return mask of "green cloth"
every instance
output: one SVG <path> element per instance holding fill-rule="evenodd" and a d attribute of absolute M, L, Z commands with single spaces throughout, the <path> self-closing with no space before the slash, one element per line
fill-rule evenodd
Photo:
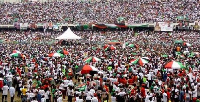
<path fill-rule="evenodd" d="M 55 95 L 55 91 L 57 90 L 53 89 L 52 89 L 51 93 L 54 98 Z"/>
<path fill-rule="evenodd" d="M 110 67 L 109 65 L 108 70 L 111 71 L 112 69 L 111 65 Z"/>
<path fill-rule="evenodd" d="M 77 65 L 75 66 L 76 70 L 79 66 Z"/>
<path fill-rule="evenodd" d="M 79 87 L 79 91 L 85 91 L 86 87 L 86 85 L 82 86 L 80 89 Z"/>
<path fill-rule="evenodd" d="M 143 77 L 143 83 L 146 83 L 147 79 L 148 78 Z"/>

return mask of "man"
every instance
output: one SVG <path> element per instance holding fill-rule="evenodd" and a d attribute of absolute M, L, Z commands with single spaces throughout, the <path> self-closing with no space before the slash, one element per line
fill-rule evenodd
<path fill-rule="evenodd" d="M 15 89 L 12 85 L 12 87 L 10 87 L 9 92 L 10 92 L 11 102 L 15 101 L 14 100 L 15 93 Z"/>
<path fill-rule="evenodd" d="M 98 102 L 98 99 L 96 95 L 94 95 L 93 99 L 92 97 L 92 102 Z"/>
<path fill-rule="evenodd" d="M 21 99 L 22 97 L 22 102 L 26 102 L 27 101 L 27 97 L 26 93 L 27 91 L 27 87 L 25 85 L 25 87 L 21 89 L 22 96 Z"/>
<path fill-rule="evenodd" d="M 7 99 L 8 91 L 9 88 L 6 83 L 2 88 L 3 92 L 2 97 L 2 102 L 8 102 L 7 101 Z M 5 97 L 5 101 L 4 100 Z"/>

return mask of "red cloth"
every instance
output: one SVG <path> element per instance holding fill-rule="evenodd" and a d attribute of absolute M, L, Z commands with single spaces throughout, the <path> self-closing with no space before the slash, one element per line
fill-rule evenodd
<path fill-rule="evenodd" d="M 129 79 L 128 82 L 129 84 L 133 84 L 134 80 L 133 82 L 133 79 Z"/>
<path fill-rule="evenodd" d="M 0 80 L 0 90 L 3 86 L 3 80 Z"/>
<path fill-rule="evenodd" d="M 145 92 L 145 88 L 143 86 L 141 89 L 141 95 L 144 99 L 145 95 L 146 97 Z"/>
<path fill-rule="evenodd" d="M 170 99 L 170 92 L 168 90 L 167 94 L 167 98 Z"/>

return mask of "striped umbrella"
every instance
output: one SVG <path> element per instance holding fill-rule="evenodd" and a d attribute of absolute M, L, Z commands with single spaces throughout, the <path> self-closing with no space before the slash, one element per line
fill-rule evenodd
<path fill-rule="evenodd" d="M 64 57 L 64 55 L 60 53 L 51 53 L 47 56 L 52 57 Z"/>
<path fill-rule="evenodd" d="M 69 52 L 65 50 L 58 50 L 57 53 L 60 53 L 64 55 L 69 55 Z"/>
<path fill-rule="evenodd" d="M 129 62 L 132 64 L 140 64 L 138 65 L 142 66 L 147 63 L 149 62 L 147 60 L 142 58 L 137 58 L 139 59 L 134 59 Z"/>
<path fill-rule="evenodd" d="M 13 53 L 21 53 L 21 52 L 17 50 L 13 50 L 12 54 Z"/>
<path fill-rule="evenodd" d="M 20 53 L 12 53 L 10 56 L 12 57 L 21 58 L 24 56 Z"/>
<path fill-rule="evenodd" d="M 96 62 L 100 61 L 100 59 L 96 57 L 89 57 L 85 59 L 84 58 L 84 62 L 88 62 L 88 63 L 92 62 Z"/>
<path fill-rule="evenodd" d="M 89 74 L 92 70 L 94 72 L 98 72 L 99 70 L 93 66 L 89 65 L 83 65 L 85 66 L 80 66 L 76 71 L 76 72 L 80 72 L 81 70 L 81 74 Z"/>
<path fill-rule="evenodd" d="M 110 47 L 109 45 L 106 49 L 105 47 L 105 51 L 115 50 L 116 48 L 112 45 Z"/>
<path fill-rule="evenodd" d="M 171 61 L 167 63 L 164 67 L 168 69 L 178 69 L 185 68 L 182 63 L 175 61 Z"/>

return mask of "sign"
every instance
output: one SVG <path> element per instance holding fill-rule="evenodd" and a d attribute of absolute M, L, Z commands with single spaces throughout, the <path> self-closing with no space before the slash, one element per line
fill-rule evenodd
<path fill-rule="evenodd" d="M 173 27 L 174 25 L 170 22 L 157 22 L 154 27 L 154 30 L 157 31 L 173 31 Z"/>
<path fill-rule="evenodd" d="M 200 23 L 200 22 L 195 22 L 194 27 L 193 25 L 194 30 L 200 30 L 200 25 L 199 27 Z"/>
<path fill-rule="evenodd" d="M 22 30 L 26 30 L 28 27 L 28 23 L 20 23 L 20 29 Z"/>
<path fill-rule="evenodd" d="M 179 21 L 177 26 L 179 30 L 180 29 L 190 29 L 189 22 L 190 21 Z"/>

